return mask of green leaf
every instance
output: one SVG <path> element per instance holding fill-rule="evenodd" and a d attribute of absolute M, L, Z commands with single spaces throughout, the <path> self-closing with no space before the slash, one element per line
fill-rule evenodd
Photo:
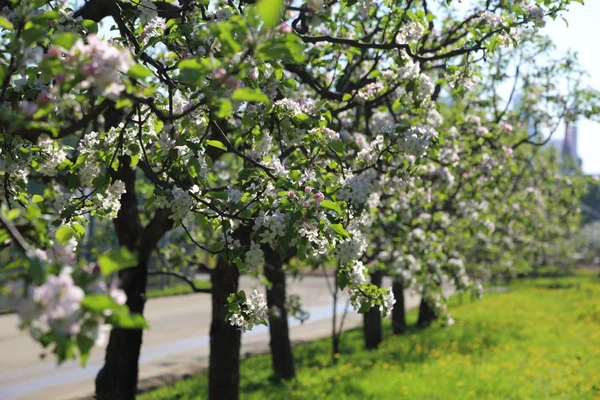
<path fill-rule="evenodd" d="M 35 203 L 39 203 L 43 201 L 44 200 L 43 196 L 35 194 L 35 195 L 32 196 L 32 201 Z"/>
<path fill-rule="evenodd" d="M 60 18 L 60 14 L 56 11 L 47 11 L 43 13 L 35 16 L 31 19 L 32 22 L 37 24 L 42 22 L 46 22 L 50 20 L 58 19 Z"/>
<path fill-rule="evenodd" d="M 287 62 L 300 63 L 304 62 L 306 58 L 305 47 L 300 38 L 295 35 L 278 35 L 260 44 L 257 48 L 256 53 L 256 57 L 265 60 L 270 60 L 278 62 Z"/>
<path fill-rule="evenodd" d="M 180 61 L 177 68 L 181 71 L 180 76 L 181 81 L 190 84 L 197 86 L 201 85 L 205 74 L 204 68 L 197 59 L 192 58 Z"/>
<path fill-rule="evenodd" d="M 131 99 L 118 99 L 115 105 L 116 110 L 121 109 L 127 107 L 129 107 L 133 105 L 133 103 Z"/>
<path fill-rule="evenodd" d="M 247 88 L 241 88 L 236 90 L 232 95 L 232 100 L 246 101 L 266 103 L 269 103 L 270 101 L 269 97 L 258 89 L 254 89 L 245 87 Z"/>
<path fill-rule="evenodd" d="M 225 99 L 219 99 L 218 101 L 218 105 L 219 107 L 216 114 L 218 118 L 227 118 L 231 115 L 233 111 L 233 107 L 230 101 L 229 101 Z"/>
<path fill-rule="evenodd" d="M 280 16 L 284 6 L 284 0 L 259 0 L 256 6 L 256 10 L 258 14 L 263 21 L 265 27 L 270 28 L 276 26 L 280 20 Z"/>
<path fill-rule="evenodd" d="M 142 80 L 150 76 L 152 76 L 152 72 L 147 68 L 144 66 L 140 64 L 135 64 L 128 70 L 127 75 L 135 79 Z"/>
<path fill-rule="evenodd" d="M 346 238 L 350 238 L 350 236 L 349 234 L 341 224 L 331 224 L 330 226 L 333 231 L 340 236 Z"/>
<path fill-rule="evenodd" d="M 81 22 L 81 26 L 85 28 L 89 32 L 95 34 L 98 32 L 98 27 L 97 23 L 92 20 L 90 20 L 86 19 Z"/>
<path fill-rule="evenodd" d="M 340 290 L 342 290 L 347 287 L 350 282 L 348 278 L 345 273 L 340 273 L 338 276 L 338 286 Z"/>
<path fill-rule="evenodd" d="M 369 302 L 365 302 L 363 303 L 362 303 L 358 311 L 360 313 L 365 313 L 369 311 L 372 307 L 370 303 Z"/>
<path fill-rule="evenodd" d="M 87 335 L 83 334 L 79 334 L 76 339 L 77 346 L 79 350 L 80 354 L 80 363 L 82 367 L 85 367 L 86 363 L 89 358 L 91 350 L 95 344 L 95 340 Z"/>
<path fill-rule="evenodd" d="M 32 278 L 34 283 L 39 285 L 45 282 L 47 274 L 45 267 L 39 257 L 34 255 L 28 257 L 29 261 L 29 272 Z"/>
<path fill-rule="evenodd" d="M 61 47 L 66 50 L 70 50 L 75 43 L 79 38 L 79 36 L 71 32 L 62 32 L 53 36 L 51 42 L 55 45 Z"/>
<path fill-rule="evenodd" d="M 107 318 L 107 322 L 115 326 L 126 329 L 136 329 L 149 328 L 149 326 L 144 318 L 141 314 L 118 313 L 114 313 Z"/>
<path fill-rule="evenodd" d="M 60 227 L 59 227 L 55 235 L 56 240 L 62 245 L 66 245 L 69 241 L 74 235 L 76 233 L 68 226 L 64 225 Z"/>
<path fill-rule="evenodd" d="M 82 301 L 82 307 L 88 310 L 96 312 L 102 312 L 106 310 L 127 310 L 127 307 L 119 304 L 113 299 L 109 295 L 104 294 L 95 293 L 97 294 L 87 294 Z"/>
<path fill-rule="evenodd" d="M 197 177 L 201 169 L 201 167 L 199 161 L 196 157 L 192 157 L 188 163 L 187 168 L 188 166 L 188 172 L 191 178 L 193 179 Z"/>
<path fill-rule="evenodd" d="M 342 211 L 340 207 L 337 203 L 330 200 L 322 200 L 320 204 L 321 204 L 321 207 L 335 211 L 338 215 L 342 215 Z"/>
<path fill-rule="evenodd" d="M 137 265 L 137 257 L 124 247 L 122 247 L 118 250 L 111 251 L 103 255 L 98 259 L 98 263 L 100 268 L 103 275 L 109 275 L 114 272 L 127 268 L 132 267 Z"/>
<path fill-rule="evenodd" d="M 12 221 L 19 217 L 19 216 L 21 213 L 22 212 L 18 209 L 12 209 L 5 213 L 6 217 L 9 221 Z"/>
<path fill-rule="evenodd" d="M 77 223 L 73 223 L 71 227 L 73 228 L 78 238 L 83 238 L 85 234 L 85 229 L 82 225 Z"/>
<path fill-rule="evenodd" d="M 13 30 L 14 28 L 13 24 L 6 18 L 2 16 L 0 16 L 0 27 L 1 27 L 8 30 Z"/>
<path fill-rule="evenodd" d="M 206 144 L 213 147 L 218 148 L 222 150 L 226 151 L 228 150 L 226 146 L 221 142 L 216 140 L 206 140 Z"/>

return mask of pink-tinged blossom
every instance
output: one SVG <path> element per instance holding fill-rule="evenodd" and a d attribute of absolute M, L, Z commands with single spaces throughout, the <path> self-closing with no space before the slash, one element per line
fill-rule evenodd
<path fill-rule="evenodd" d="M 285 23 L 281 23 L 278 28 L 280 32 L 285 33 L 291 33 L 292 31 L 292 27 L 289 25 Z"/>
<path fill-rule="evenodd" d="M 421 38 L 424 33 L 425 29 L 420 23 L 411 21 L 406 21 L 401 27 L 398 34 L 396 36 L 396 42 L 399 44 L 407 44 L 411 42 L 415 41 Z"/>
<path fill-rule="evenodd" d="M 505 21 L 503 16 L 494 13 L 489 11 L 484 11 L 480 16 L 475 19 L 475 21 L 481 22 L 491 27 L 492 28 L 496 28 L 501 27 L 504 23 Z"/>
<path fill-rule="evenodd" d="M 541 27 L 545 26 L 544 18 L 545 14 L 545 10 L 536 4 L 531 4 L 527 2 L 521 6 L 525 12 L 529 14 L 529 16 L 535 20 L 535 25 Z"/>
<path fill-rule="evenodd" d="M 74 335 L 78 333 L 80 328 L 79 323 L 77 322 L 81 308 L 81 303 L 85 295 L 83 289 L 75 284 L 72 278 L 70 269 L 66 268 L 57 276 L 51 274 L 46 282 L 39 286 L 30 286 L 24 298 L 20 300 L 16 307 L 23 326 L 31 326 L 44 332 L 55 330 L 62 334 Z"/>
<path fill-rule="evenodd" d="M 500 128 L 505 131 L 509 132 L 513 132 L 514 129 L 512 125 L 508 123 L 504 122 L 500 124 Z"/>
<path fill-rule="evenodd" d="M 59 57 L 62 53 L 57 47 L 53 46 L 51 46 L 48 50 L 46 54 L 46 57 L 53 58 Z"/>
<path fill-rule="evenodd" d="M 222 68 L 218 68 L 214 70 L 212 75 L 215 79 L 223 81 L 226 78 L 227 74 L 226 70 Z"/>
<path fill-rule="evenodd" d="M 37 97 L 36 102 L 39 104 L 47 104 L 53 100 L 53 95 L 47 92 L 41 92 Z"/>
<path fill-rule="evenodd" d="M 126 304 L 127 300 L 127 296 L 125 292 L 121 289 L 115 286 L 110 289 L 109 294 L 110 296 L 117 304 L 122 305 Z"/>
<path fill-rule="evenodd" d="M 92 88 L 96 94 L 105 96 L 112 99 L 116 99 L 125 88 L 120 75 L 127 73 L 130 67 L 135 64 L 131 55 L 128 50 L 118 48 L 92 34 L 87 36 L 87 44 L 79 38 L 67 54 L 65 61 L 69 66 L 79 66 L 79 70 L 86 78 L 79 84 L 82 89 Z"/>
<path fill-rule="evenodd" d="M 25 116 L 32 116 L 37 112 L 38 108 L 38 107 L 35 103 L 27 101 L 23 101 L 21 104 L 21 110 Z"/>

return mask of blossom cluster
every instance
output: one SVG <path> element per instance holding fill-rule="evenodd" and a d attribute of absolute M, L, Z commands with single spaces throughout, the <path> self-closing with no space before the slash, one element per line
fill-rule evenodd
<path fill-rule="evenodd" d="M 256 325 L 265 324 L 268 314 L 268 308 L 264 296 L 255 289 L 254 290 L 249 297 L 245 299 L 245 294 L 240 293 L 235 297 L 242 299 L 237 304 L 237 310 L 228 317 L 231 324 L 238 327 L 244 332 L 252 329 Z"/>
<path fill-rule="evenodd" d="M 126 294 L 118 285 L 118 281 L 114 280 L 110 286 L 106 285 L 97 265 L 77 267 L 74 252 L 76 243 L 73 239 L 65 245 L 56 244 L 53 248 L 46 251 L 38 249 L 30 256 L 30 262 L 51 265 L 60 268 L 58 275 L 49 274 L 43 282 L 36 283 L 26 281 L 22 279 L 9 283 L 6 288 L 9 301 L 19 316 L 19 325 L 21 329 L 28 329 L 34 338 L 40 339 L 45 335 L 51 334 L 66 338 L 75 338 L 79 335 L 83 335 L 93 340 L 97 345 L 103 345 L 106 340 L 105 318 L 111 316 L 111 311 L 91 312 L 83 304 L 86 293 L 97 294 L 106 294 L 119 306 L 123 306 L 127 300 Z"/>

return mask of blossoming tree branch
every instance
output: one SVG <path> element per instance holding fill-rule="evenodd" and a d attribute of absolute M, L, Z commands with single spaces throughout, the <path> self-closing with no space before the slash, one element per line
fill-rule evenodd
<path fill-rule="evenodd" d="M 566 10 L 571 0 L 486 0 L 462 12 L 452 1 L 293 1 L 269 0 L 229 2 L 211 1 L 93 0 L 81 1 L 1 0 L 0 5 L 0 199 L 3 226 L 0 236 L 15 259 L 5 270 L 24 265 L 9 290 L 22 324 L 44 347 L 51 347 L 59 362 L 78 355 L 84 363 L 95 342 L 101 342 L 112 325 L 105 365 L 95 382 L 98 398 L 133 398 L 136 388 L 149 260 L 165 235 L 177 231 L 198 251 L 218 258 L 212 276 L 210 398 L 237 398 L 239 374 L 222 372 L 239 368 L 240 333 L 270 320 L 271 335 L 291 355 L 287 323 L 285 266 L 294 258 L 311 265 L 335 265 L 336 283 L 359 312 L 389 314 L 405 286 L 418 289 L 431 313 L 452 323 L 441 286 L 452 281 L 458 289 L 476 288 L 467 275 L 466 257 L 483 249 L 491 254 L 533 240 L 535 223 L 544 215 L 563 220 L 554 205 L 531 209 L 530 196 L 551 197 L 550 188 L 564 177 L 541 175 L 541 161 L 528 169 L 531 153 L 560 118 L 591 114 L 594 94 L 582 89 L 563 97 L 548 81 L 570 75 L 573 68 L 541 69 L 529 75 L 522 115 L 508 111 L 512 98 L 501 104 L 493 86 L 506 78 L 481 66 L 491 59 L 519 66 L 518 49 L 535 48 L 537 27 Z M 90 218 L 112 222 L 120 246 L 92 260 L 80 257 L 80 244 L 87 239 Z M 264 275 L 270 283 L 266 298 L 258 290 L 248 294 L 238 289 L 239 274 Z M 480 277 L 499 259 L 491 256 L 476 262 Z M 393 276 L 396 289 L 380 287 L 380 273 Z M 544 89 L 557 92 L 544 98 L 550 106 L 534 109 Z M 293 376 L 293 365 L 274 365 L 283 376 Z M 522 121 L 526 119 L 536 122 L 533 134 Z M 529 189 L 542 181 L 546 189 Z"/>

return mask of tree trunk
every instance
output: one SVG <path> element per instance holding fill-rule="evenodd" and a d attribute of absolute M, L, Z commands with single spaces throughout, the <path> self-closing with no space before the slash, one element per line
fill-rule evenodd
<path fill-rule="evenodd" d="M 237 292 L 239 279 L 239 273 L 235 265 L 229 265 L 223 258 L 219 256 L 216 267 L 211 271 L 212 295 L 212 319 L 210 331 L 209 397 L 210 400 L 235 400 L 239 398 L 239 382 L 240 376 L 239 371 L 240 357 L 241 331 L 225 320 L 227 312 L 227 298 L 232 293 Z"/>
<path fill-rule="evenodd" d="M 337 356 L 340 350 L 340 338 L 341 332 L 338 333 L 337 326 L 337 311 L 338 289 L 338 281 L 339 265 L 336 270 L 333 289 L 332 298 L 333 302 L 332 317 L 332 337 L 331 335 L 332 343 L 332 351 L 331 355 L 332 359 L 332 364 L 336 364 L 338 359 Z"/>
<path fill-rule="evenodd" d="M 392 328 L 394 334 L 404 334 L 406 331 L 406 315 L 405 306 L 404 291 L 403 282 L 399 280 L 394 280 L 392 284 L 392 289 L 396 302 L 393 307 L 392 312 Z"/>
<path fill-rule="evenodd" d="M 362 316 L 364 323 L 363 327 L 365 344 L 365 349 L 377 349 L 382 341 L 382 323 L 381 312 L 378 306 L 374 306 Z M 370 274 L 371 278 L 371 284 L 381 288 L 383 272 L 378 270 Z"/>
<path fill-rule="evenodd" d="M 121 157 L 118 171 L 113 173 L 113 179 L 118 179 L 124 182 L 126 186 L 126 191 L 120 199 L 121 208 L 114 222 L 115 230 L 120 244 L 138 255 L 138 265 L 134 268 L 129 268 L 119 272 L 121 286 L 127 295 L 127 305 L 131 313 L 143 314 L 146 299 L 145 295 L 147 282 L 147 270 L 149 258 L 159 239 L 173 226 L 173 221 L 169 217 L 170 213 L 165 210 L 159 210 L 146 228 L 142 229 L 138 211 L 135 187 L 135 172 L 129 165 L 130 161 L 129 157 Z M 108 346 L 106 352 L 104 365 L 97 375 L 95 383 L 96 398 L 100 400 L 134 400 L 137 391 L 138 369 L 138 361 L 142 343 L 142 329 L 128 329 L 116 328 L 111 330 Z"/>
<path fill-rule="evenodd" d="M 271 288 L 267 288 L 267 304 L 270 310 L 269 315 L 270 346 L 271 352 L 273 373 L 277 378 L 290 379 L 295 377 L 295 368 L 293 355 L 289 335 L 289 329 L 287 311 L 285 307 L 286 295 L 286 284 L 281 257 L 278 253 L 269 248 L 265 248 L 265 276 L 271 284 Z"/>
<path fill-rule="evenodd" d="M 421 299 L 417 324 L 417 326 L 423 328 L 432 324 L 437 318 L 435 311 L 424 299 Z"/>

